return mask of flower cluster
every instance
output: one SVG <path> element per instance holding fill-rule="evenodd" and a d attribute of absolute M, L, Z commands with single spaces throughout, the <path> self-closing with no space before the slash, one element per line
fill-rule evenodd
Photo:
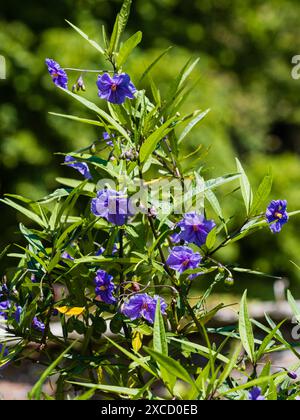
<path fill-rule="evenodd" d="M 125 102 L 126 98 L 133 99 L 136 92 L 136 88 L 132 82 L 129 75 L 125 73 L 115 74 L 111 77 L 108 72 L 103 74 L 99 75 L 96 83 L 98 88 L 98 96 L 103 99 L 113 104 L 121 105 Z M 57 62 L 52 59 L 47 58 L 45 61 L 47 67 L 54 84 L 64 89 L 68 89 L 68 76 L 66 72 Z M 72 88 L 72 92 L 84 91 L 86 89 L 82 75 L 81 74 Z"/>

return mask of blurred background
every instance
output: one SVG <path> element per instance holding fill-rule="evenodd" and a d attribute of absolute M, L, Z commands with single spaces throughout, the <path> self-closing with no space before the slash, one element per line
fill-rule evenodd
<path fill-rule="evenodd" d="M 137 81 L 144 69 L 159 53 L 170 45 L 175 46 L 155 68 L 152 74 L 163 92 L 190 56 L 202 58 L 192 79 L 199 83 L 183 108 L 188 110 L 212 108 L 210 114 L 191 134 L 185 146 L 189 153 L 202 142 L 209 150 L 203 165 L 208 177 L 235 171 L 234 156 L 240 156 L 255 188 L 271 166 L 275 181 L 272 198 L 288 198 L 290 211 L 300 209 L 300 171 L 299 163 L 300 141 L 300 82 L 291 77 L 293 55 L 300 54 L 300 4 L 298 0 L 268 0 L 263 2 L 254 0 L 134 0 L 132 13 L 127 30 L 129 36 L 139 29 L 143 31 L 143 42 L 131 58 L 125 70 Z M 1 3 L 0 16 L 0 54 L 7 59 L 7 80 L 0 80 L 0 148 L 1 196 L 5 193 L 21 194 L 33 199 L 38 199 L 57 187 L 55 177 L 70 175 L 71 169 L 61 166 L 62 157 L 53 153 L 70 151 L 88 145 L 102 135 L 94 128 L 50 116 L 49 111 L 84 116 L 91 115 L 56 89 L 49 78 L 44 62 L 46 56 L 55 59 L 64 67 L 102 68 L 103 64 L 96 51 L 91 47 L 64 22 L 65 18 L 80 27 L 94 39 L 101 42 L 101 24 L 111 31 L 115 16 L 121 5 L 121 0 L 61 0 L 54 3 L 35 0 L 23 0 L 22 5 L 16 0 Z M 300 218 L 295 217 L 277 237 L 265 230 L 229 248 L 223 256 L 225 261 L 256 270 L 286 277 L 290 280 L 295 297 L 299 298 L 300 273 L 290 261 L 300 264 L 299 249 Z M 236 290 L 249 288 L 252 298 L 269 299 L 273 297 L 273 279 L 241 276 L 236 279 Z M 1 206 L 1 247 L 16 240 L 16 223 L 21 220 L 14 210 Z M 224 199 L 227 217 L 239 212 L 240 199 L 238 195 Z M 87 97 L 97 102 L 95 75 L 86 77 Z M 2 268 L 12 261 L 1 261 Z M 71 77 L 70 86 L 76 79 L 75 73 Z"/>

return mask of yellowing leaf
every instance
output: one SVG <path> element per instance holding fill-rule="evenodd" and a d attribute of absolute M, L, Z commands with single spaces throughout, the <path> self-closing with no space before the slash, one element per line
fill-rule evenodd
<path fill-rule="evenodd" d="M 134 351 L 137 352 L 139 351 L 142 346 L 142 342 L 143 336 L 139 331 L 135 331 L 133 334 L 132 345 Z"/>
<path fill-rule="evenodd" d="M 71 307 L 63 306 L 61 307 L 56 307 L 56 309 L 61 313 L 70 316 L 78 316 L 82 314 L 84 312 L 85 308 L 83 307 Z"/>

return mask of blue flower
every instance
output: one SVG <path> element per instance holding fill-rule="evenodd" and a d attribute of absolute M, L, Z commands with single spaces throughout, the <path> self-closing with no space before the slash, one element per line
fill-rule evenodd
<path fill-rule="evenodd" d="M 199 265 L 202 259 L 200 253 L 195 253 L 191 248 L 184 246 L 177 246 L 172 249 L 170 254 L 166 262 L 168 266 L 181 274 L 187 270 L 196 269 Z M 189 279 L 193 279 L 196 275 L 192 275 Z"/>
<path fill-rule="evenodd" d="M 249 400 L 265 400 L 265 399 L 261 394 L 261 389 L 258 387 L 254 387 L 249 393 Z"/>
<path fill-rule="evenodd" d="M 69 261 L 74 261 L 74 257 L 73 257 L 66 251 L 64 251 L 61 256 L 61 258 L 71 260 Z"/>
<path fill-rule="evenodd" d="M 94 215 L 102 217 L 109 222 L 119 226 L 126 224 L 129 214 L 128 203 L 128 199 L 127 195 L 123 192 L 118 192 L 114 190 L 102 190 L 97 192 L 97 198 L 93 199 L 91 205 L 91 210 Z"/>
<path fill-rule="evenodd" d="M 105 303 L 110 304 L 114 304 L 116 303 L 116 299 L 113 295 L 115 287 L 114 283 L 113 282 L 113 276 L 109 275 L 106 271 L 102 270 L 98 270 L 95 277 L 94 282 L 96 286 L 95 291 L 96 295 Z"/>
<path fill-rule="evenodd" d="M 114 104 L 121 104 L 125 102 L 126 96 L 130 99 L 134 99 L 134 94 L 137 90 L 131 81 L 129 75 L 125 74 L 116 74 L 112 77 L 107 73 L 98 76 L 97 84 L 99 91 L 98 96 Z"/>
<path fill-rule="evenodd" d="M 206 240 L 209 233 L 216 225 L 213 220 L 206 220 L 204 216 L 193 212 L 193 213 L 184 214 L 184 218 L 176 226 L 180 228 L 180 233 L 175 233 L 172 237 L 173 243 L 178 243 L 183 240 L 186 243 L 193 243 L 200 247 L 206 243 Z"/>
<path fill-rule="evenodd" d="M 106 250 L 102 245 L 98 250 L 95 255 L 98 256 L 99 256 L 103 255 Z M 117 245 L 116 243 L 113 245 L 112 256 L 116 254 L 118 251 Z"/>
<path fill-rule="evenodd" d="M 77 162 L 75 158 L 69 155 L 68 154 L 65 158 L 65 163 L 69 166 L 75 169 L 87 179 L 89 180 L 93 178 L 92 177 L 88 166 L 87 163 L 83 162 Z"/>
<path fill-rule="evenodd" d="M 111 139 L 115 137 L 115 135 L 114 134 L 110 134 L 107 132 L 103 132 L 103 138 L 106 142 L 107 145 L 113 147 L 114 145 L 113 141 Z"/>
<path fill-rule="evenodd" d="M 152 297 L 145 293 L 141 294 L 137 294 L 132 296 L 128 301 L 123 304 L 122 313 L 126 316 L 132 320 L 138 319 L 139 318 L 143 318 L 149 322 L 153 324 L 154 323 L 156 307 L 159 298 L 160 304 L 162 314 L 166 314 L 167 305 L 164 300 L 164 299 L 156 295 Z"/>
<path fill-rule="evenodd" d="M 45 330 L 45 324 L 43 322 L 39 321 L 37 317 L 34 317 L 32 323 L 33 328 L 37 330 L 37 331 L 44 332 Z"/>
<path fill-rule="evenodd" d="M 60 66 L 57 62 L 52 59 L 46 58 L 45 62 L 48 68 L 49 73 L 52 78 L 53 82 L 58 86 L 64 89 L 68 89 L 68 77 L 66 73 Z"/>
<path fill-rule="evenodd" d="M 287 211 L 287 201 L 285 200 L 273 200 L 269 205 L 266 211 L 266 217 L 267 221 L 270 225 L 270 228 L 273 233 L 279 233 L 284 225 L 288 222 L 289 218 Z"/>
<path fill-rule="evenodd" d="M 8 317 L 8 312 L 11 306 L 9 299 L 4 301 L 0 302 L 0 317 L 3 317 L 6 321 Z"/>
<path fill-rule="evenodd" d="M 20 320 L 22 312 L 22 308 L 21 306 L 17 306 L 16 309 L 15 313 L 14 314 L 15 321 L 18 323 L 20 322 Z"/>

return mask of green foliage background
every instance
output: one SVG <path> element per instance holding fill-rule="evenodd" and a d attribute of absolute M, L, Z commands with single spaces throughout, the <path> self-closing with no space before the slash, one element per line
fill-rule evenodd
<path fill-rule="evenodd" d="M 257 185 L 270 166 L 275 178 L 273 198 L 288 198 L 290 211 L 300 208 L 300 179 L 299 162 L 300 140 L 300 111 L 299 102 L 300 82 L 291 78 L 291 58 L 300 52 L 300 3 L 295 0 L 242 1 L 236 0 L 135 0 L 128 28 L 130 34 L 142 28 L 144 36 L 141 46 L 131 58 L 126 70 L 134 80 L 159 53 L 170 45 L 175 46 L 153 71 L 153 75 L 163 90 L 190 56 L 200 56 L 201 60 L 193 77 L 198 83 L 185 105 L 186 110 L 211 108 L 211 112 L 198 128 L 193 131 L 186 142 L 186 155 L 203 143 L 203 160 L 196 162 L 212 175 L 220 175 L 235 170 L 234 156 L 238 155 L 242 158 L 253 184 Z M 100 27 L 104 22 L 110 29 L 122 0 L 62 0 L 55 3 L 26 0 L 22 3 L 12 0 L 0 6 L 0 54 L 6 57 L 8 78 L 0 81 L 0 153 L 1 195 L 7 192 L 22 194 L 36 200 L 56 187 L 55 177 L 70 174 L 71 169 L 59 166 L 63 158 L 52 153 L 69 151 L 88 145 L 102 135 L 94 128 L 50 116 L 48 111 L 88 116 L 83 109 L 58 91 L 49 79 L 44 62 L 45 57 L 55 58 L 64 67 L 78 67 L 101 68 L 97 54 L 64 21 L 65 17 L 80 27 L 94 39 L 101 39 Z M 297 296 L 297 281 L 299 274 L 289 260 L 299 263 L 299 218 L 294 218 L 279 237 L 263 231 L 226 250 L 226 261 L 238 262 L 241 266 L 290 277 L 295 289 L 293 293 Z M 2 205 L 1 247 L 16 240 L 16 223 L 22 217 Z M 236 283 L 244 290 L 246 282 L 252 296 L 264 298 L 272 297 L 272 281 L 241 276 Z M 96 101 L 95 75 L 88 75 L 85 80 L 87 87 L 86 97 Z M 229 218 L 238 211 L 238 198 L 226 200 L 226 214 Z M 69 83 L 75 82 L 75 74 Z"/>

